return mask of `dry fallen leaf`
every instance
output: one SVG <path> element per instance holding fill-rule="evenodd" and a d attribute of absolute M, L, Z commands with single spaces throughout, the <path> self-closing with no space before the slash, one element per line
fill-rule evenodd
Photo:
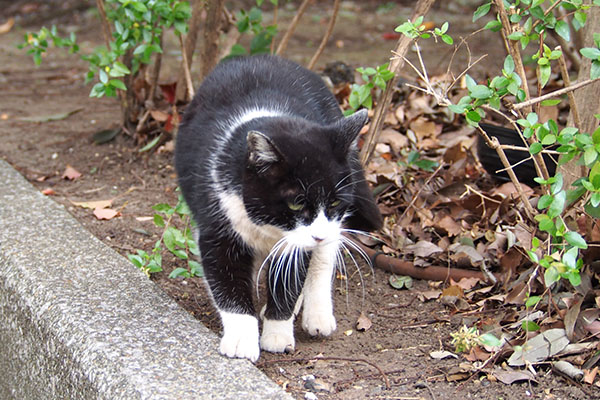
<path fill-rule="evenodd" d="M 102 220 L 109 220 L 120 215 L 122 215 L 117 211 L 112 209 L 106 208 L 96 208 L 93 213 L 96 217 L 97 219 Z"/>
<path fill-rule="evenodd" d="M 358 317 L 356 325 L 356 329 L 359 331 L 365 331 L 371 328 L 372 324 L 371 320 L 366 316 L 364 312 L 361 312 L 360 316 Z"/>
<path fill-rule="evenodd" d="M 591 385 L 594 381 L 596 377 L 598 370 L 598 366 L 597 366 L 590 370 L 584 370 L 584 374 L 583 381 L 584 382 Z"/>
<path fill-rule="evenodd" d="M 531 372 L 527 370 L 503 370 L 496 367 L 492 373 L 495 378 L 496 378 L 501 382 L 505 384 L 511 384 L 515 382 L 524 381 L 524 380 L 536 382 L 535 378 Z"/>
<path fill-rule="evenodd" d="M 434 359 L 439 360 L 447 358 L 454 358 L 458 359 L 457 355 L 449 351 L 434 351 L 430 352 L 430 357 Z"/>
<path fill-rule="evenodd" d="M 65 170 L 63 173 L 62 177 L 63 179 L 74 180 L 79 178 L 82 174 L 71 166 L 67 165 Z"/>
<path fill-rule="evenodd" d="M 480 280 L 478 278 L 472 277 L 474 278 L 463 278 L 461 279 L 457 282 L 451 282 L 465 291 L 468 291 L 472 289 L 478 284 Z"/>
<path fill-rule="evenodd" d="M 111 206 L 114 199 L 110 199 L 106 200 L 93 201 L 85 202 L 75 202 L 71 201 L 72 204 L 79 207 L 93 209 L 93 210 L 97 209 L 101 209 L 108 208 Z"/>
<path fill-rule="evenodd" d="M 527 362 L 533 364 L 543 361 L 555 355 L 561 351 L 569 344 L 569 340 L 564 329 L 554 328 L 543 332 L 531 339 L 515 350 L 508 360 L 508 364 L 512 366 L 523 366 Z"/>
<path fill-rule="evenodd" d="M 170 114 L 167 113 L 159 110 L 151 110 L 150 113 L 153 119 L 160 122 L 164 122 L 168 119 Z"/>
<path fill-rule="evenodd" d="M 0 25 L 0 34 L 8 33 L 11 30 L 15 23 L 15 21 L 13 17 L 10 17 L 6 22 Z"/>

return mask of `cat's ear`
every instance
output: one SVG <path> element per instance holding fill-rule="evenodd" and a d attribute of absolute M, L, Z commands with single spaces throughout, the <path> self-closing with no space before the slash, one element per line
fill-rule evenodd
<path fill-rule="evenodd" d="M 262 133 L 257 131 L 249 131 L 247 135 L 247 159 L 249 165 L 262 169 L 270 165 L 278 162 L 282 160 L 282 157 L 280 152 L 270 139 Z"/>
<path fill-rule="evenodd" d="M 359 135 L 361 130 L 367 121 L 368 119 L 368 114 L 366 109 L 362 109 L 349 116 L 342 119 L 338 122 L 338 133 L 339 137 L 337 139 L 338 143 L 335 143 L 346 151 L 356 148 Z"/>

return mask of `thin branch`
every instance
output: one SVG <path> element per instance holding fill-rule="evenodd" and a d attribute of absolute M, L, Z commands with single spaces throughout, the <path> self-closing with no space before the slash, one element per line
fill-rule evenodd
<path fill-rule="evenodd" d="M 530 98 L 528 83 L 522 60 L 518 42 L 510 40 L 508 37 L 512 32 L 512 25 L 509 20 L 507 12 L 504 6 L 503 0 L 493 0 L 501 20 L 502 26 L 501 30 L 503 39 L 508 52 L 513 59 L 515 65 L 515 69 L 522 82 L 522 86 L 521 86 L 525 93 L 525 98 Z M 527 113 L 531 112 L 531 108 L 529 107 L 524 111 Z"/>
<path fill-rule="evenodd" d="M 593 78 L 595 79 L 590 79 L 580 82 L 568 87 L 563 88 L 532 99 L 511 106 L 511 110 L 519 110 L 528 107 L 532 105 L 543 101 L 549 99 L 563 95 L 586 86 L 590 84 L 594 83 L 600 80 L 600 78 Z"/>
<path fill-rule="evenodd" d="M 257 363 L 258 367 L 270 364 L 275 364 L 284 362 L 287 363 L 301 362 L 322 361 L 334 361 L 355 362 L 359 362 L 364 363 L 376 369 L 380 374 L 385 383 L 387 389 L 389 390 L 391 386 L 386 374 L 378 365 L 368 360 L 360 358 L 331 357 L 324 356 L 318 356 L 310 358 L 290 358 L 267 360 Z"/>
<path fill-rule="evenodd" d="M 103 30 L 103 34 L 107 50 L 110 50 L 110 42 L 112 37 L 112 33 L 109 22 L 104 5 L 103 0 L 96 0 L 96 4 L 98 9 Z"/>
<path fill-rule="evenodd" d="M 194 91 L 193 84 L 190 71 L 188 59 L 186 52 L 186 47 L 184 44 L 181 33 L 178 36 L 182 52 L 182 66 L 184 70 L 184 74 L 186 83 L 188 100 L 191 100 L 194 96 Z"/>
<path fill-rule="evenodd" d="M 527 216 L 530 220 L 533 220 L 533 216 L 537 214 L 524 192 L 519 180 L 514 172 L 510 163 L 506 156 L 497 138 L 495 137 L 490 138 L 484 130 L 479 125 L 477 128 L 479 133 L 484 139 L 489 147 L 495 150 L 500 158 L 502 164 L 506 169 L 506 171 L 524 205 Z"/>
<path fill-rule="evenodd" d="M 150 101 L 150 107 L 153 107 L 153 104 L 156 93 L 156 91 L 158 84 L 162 62 L 162 52 L 156 52 L 155 58 L 151 73 L 150 80 L 150 87 L 146 101 Z M 159 39 L 159 45 L 162 49 L 163 39 L 163 32 L 162 30 Z"/>
<path fill-rule="evenodd" d="M 188 32 L 185 38 L 185 44 L 181 46 L 183 55 L 184 53 L 187 57 L 187 63 L 182 60 L 182 63 L 179 70 L 176 91 L 176 100 L 179 102 L 184 102 L 191 99 L 187 98 L 189 91 L 187 90 L 188 84 L 188 80 L 185 73 L 189 73 L 196 48 L 198 34 L 200 30 L 202 11 L 204 7 L 204 0 L 195 0 L 191 2 L 192 8 L 192 14 L 189 23 Z"/>
<path fill-rule="evenodd" d="M 557 46 L 557 48 L 561 53 L 558 61 L 563 81 L 565 87 L 571 87 L 571 82 L 563 51 L 561 46 Z M 582 129 L 581 121 L 580 116 L 578 109 L 573 92 L 568 92 L 567 94 L 569 102 L 571 115 L 572 113 L 574 123 L 577 129 Z"/>
<path fill-rule="evenodd" d="M 413 195 L 412 201 L 411 201 L 402 214 L 398 219 L 398 221 L 401 221 L 410 208 L 412 207 L 419 197 L 422 191 L 428 186 L 431 181 L 446 164 L 442 161 L 438 167 L 427 179 L 424 183 L 419 189 L 417 193 Z"/>
<path fill-rule="evenodd" d="M 314 67 L 318 59 L 324 50 L 327 43 L 333 31 L 335 24 L 340 5 L 341 0 L 335 0 L 333 7 L 333 12 L 326 31 L 320 44 L 317 50 L 308 64 L 307 68 L 312 70 Z"/>
<path fill-rule="evenodd" d="M 306 10 L 306 9 L 310 4 L 314 0 L 304 0 L 300 6 L 294 17 L 291 22 L 278 47 L 277 46 L 276 55 L 282 55 L 286 48 L 289 40 L 291 36 L 295 30 L 300 19 Z"/>
<path fill-rule="evenodd" d="M 386 88 L 378 100 L 371 123 L 360 154 L 361 161 L 363 165 L 367 164 L 374 150 L 382 129 L 384 119 L 392 98 L 392 93 L 398 81 L 400 71 L 404 65 L 404 56 L 413 42 L 412 38 L 402 35 L 399 40 L 395 52 L 396 56 L 391 58 L 389 68 L 390 71 L 394 73 L 394 77 L 387 83 Z M 428 12 L 435 0 L 419 0 L 411 17 L 411 21 L 415 20 L 419 17 L 424 15 Z"/>
<path fill-rule="evenodd" d="M 274 4 L 273 15 L 273 25 L 277 26 L 278 16 L 278 11 L 279 7 L 278 6 L 279 2 L 277 2 Z M 275 41 L 272 38 L 270 48 L 270 53 L 273 54 L 274 52 Z"/>

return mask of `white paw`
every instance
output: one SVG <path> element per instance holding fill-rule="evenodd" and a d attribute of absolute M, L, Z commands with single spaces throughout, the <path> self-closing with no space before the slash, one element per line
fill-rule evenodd
<path fill-rule="evenodd" d="M 224 333 L 221 341 L 219 350 L 221 354 L 233 358 L 246 358 L 253 362 L 258 360 L 260 353 L 258 334 L 258 320 L 253 316 L 245 314 L 238 314 L 220 311 L 223 324 Z"/>
<path fill-rule="evenodd" d="M 293 333 L 293 323 L 294 317 L 289 318 L 291 319 L 281 321 L 275 320 L 264 319 L 263 324 L 263 331 L 260 340 L 260 345 L 261 349 L 271 352 L 289 352 L 295 350 L 295 341 Z"/>
<path fill-rule="evenodd" d="M 308 312 L 303 312 L 302 328 L 312 336 L 322 335 L 323 336 L 329 336 L 335 331 L 336 327 L 336 321 L 334 315 L 331 313 Z"/>

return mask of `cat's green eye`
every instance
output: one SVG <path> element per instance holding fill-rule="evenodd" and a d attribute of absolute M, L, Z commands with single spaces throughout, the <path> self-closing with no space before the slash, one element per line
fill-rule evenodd
<path fill-rule="evenodd" d="M 336 207 L 340 205 L 341 203 L 342 202 L 338 199 L 337 199 L 332 202 L 331 202 L 330 206 L 332 207 Z"/>
<path fill-rule="evenodd" d="M 304 205 L 300 203 L 288 202 L 287 204 L 290 210 L 295 211 L 299 211 L 303 209 L 304 207 Z"/>

